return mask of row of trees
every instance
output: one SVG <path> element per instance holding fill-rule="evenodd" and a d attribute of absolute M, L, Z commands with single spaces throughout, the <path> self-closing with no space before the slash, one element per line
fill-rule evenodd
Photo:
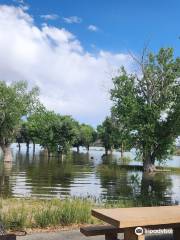
<path fill-rule="evenodd" d="M 95 130 L 89 125 L 85 124 L 81 124 L 73 119 L 71 116 L 63 116 L 52 111 L 46 110 L 43 106 L 37 111 L 27 117 L 27 119 L 21 122 L 19 130 L 17 134 L 16 139 L 20 149 L 20 143 L 26 143 L 27 151 L 29 151 L 29 144 L 33 142 L 33 151 L 35 151 L 35 144 L 40 144 L 43 148 L 47 150 L 49 157 L 51 153 L 52 154 L 63 155 L 67 153 L 72 146 L 76 147 L 78 152 L 80 146 L 84 146 L 89 150 L 90 143 L 94 142 L 95 136 Z"/>
<path fill-rule="evenodd" d="M 111 90 L 111 98 L 112 102 L 111 117 L 107 117 L 102 124 L 98 126 L 96 132 L 90 125 L 80 124 L 69 116 L 63 116 L 47 110 L 41 105 L 38 99 L 39 90 L 36 87 L 28 91 L 27 82 L 19 82 L 9 85 L 4 82 L 0 81 L 0 146 L 4 152 L 4 161 L 11 161 L 11 156 L 9 146 L 16 136 L 18 142 L 26 142 L 28 147 L 29 142 L 38 143 L 46 149 L 49 153 L 65 154 L 72 145 L 78 148 L 83 145 L 89 149 L 89 145 L 97 139 L 100 139 L 102 144 L 105 148 L 106 154 L 114 149 L 121 148 L 122 154 L 124 149 L 135 147 L 139 153 L 139 157 L 143 160 L 144 171 L 151 172 L 155 170 L 155 161 L 165 159 L 170 154 L 176 139 L 180 134 L 180 58 L 175 58 L 173 54 L 173 49 L 172 48 L 162 49 L 156 54 L 143 54 L 141 59 L 134 59 L 140 69 L 137 74 L 128 74 L 122 66 L 117 76 L 113 78 L 113 86 Z"/>
<path fill-rule="evenodd" d="M 3 153 L 5 162 L 9 162 L 12 161 L 12 156 L 10 148 L 10 144 L 15 141 L 17 142 L 20 149 L 21 143 L 26 143 L 28 152 L 29 148 L 29 144 L 33 142 L 33 151 L 35 151 L 35 144 L 37 143 L 47 150 L 49 156 L 52 154 L 62 155 L 67 153 L 72 146 L 76 147 L 78 152 L 80 146 L 84 146 L 88 150 L 91 143 L 95 141 L 96 133 L 94 129 L 89 125 L 85 124 L 81 124 L 73 119 L 71 116 L 63 116 L 52 111 L 48 111 L 40 102 L 38 97 L 39 93 L 39 89 L 37 88 L 28 89 L 27 82 L 20 81 L 9 84 L 3 81 L 0 81 L 0 147 Z"/>

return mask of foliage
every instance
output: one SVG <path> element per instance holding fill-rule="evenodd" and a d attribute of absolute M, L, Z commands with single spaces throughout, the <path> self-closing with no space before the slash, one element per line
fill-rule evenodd
<path fill-rule="evenodd" d="M 106 117 L 102 124 L 97 127 L 97 139 L 98 137 L 101 141 L 105 149 L 106 153 L 106 154 L 114 149 L 120 149 L 121 147 L 121 157 L 123 157 L 124 148 L 125 150 L 130 149 L 131 145 L 131 139 L 127 131 L 123 125 L 119 123 L 115 117 L 115 116 L 112 115 L 111 117 Z"/>
<path fill-rule="evenodd" d="M 94 142 L 95 131 L 94 131 L 93 127 L 90 127 L 92 126 L 86 124 L 82 124 L 80 127 L 81 139 L 82 146 L 85 146 L 89 151 L 89 148 L 90 144 Z"/>
<path fill-rule="evenodd" d="M 102 143 L 105 149 L 107 155 L 108 150 L 112 150 L 114 146 L 115 141 L 115 137 L 116 131 L 111 118 L 107 117 L 106 118 L 102 124 L 97 127 L 98 136 Z"/>
<path fill-rule="evenodd" d="M 90 144 L 94 141 L 94 137 L 95 133 L 94 129 L 89 125 L 84 124 L 80 124 L 71 117 L 69 116 L 63 116 L 52 111 L 48 111 L 42 106 L 36 111 L 28 117 L 25 121 L 22 121 L 21 126 L 19 130 L 16 138 L 19 143 L 24 142 L 28 143 L 32 142 L 35 143 L 39 143 L 43 147 L 48 150 L 49 153 L 57 153 L 62 154 L 67 153 L 72 146 L 77 147 L 84 146 L 88 149 Z"/>
<path fill-rule="evenodd" d="M 69 149 L 72 145 L 74 141 L 75 134 L 74 129 L 74 120 L 69 116 L 62 116 L 53 112 L 54 111 L 49 111 L 45 109 L 41 109 L 41 111 L 36 112 L 30 116 L 27 120 L 27 124 L 29 131 L 29 135 L 32 141 L 37 142 L 43 147 L 47 149 L 49 153 L 57 153 L 62 154 L 67 153 Z"/>
<path fill-rule="evenodd" d="M 11 143 L 15 136 L 19 126 L 21 120 L 23 116 L 25 116 L 30 113 L 31 113 L 38 103 L 38 90 L 37 88 L 33 88 L 29 91 L 28 88 L 27 83 L 22 81 L 12 83 L 10 85 L 2 81 L 0 81 L 0 145 L 6 145 L 10 143 Z"/>
<path fill-rule="evenodd" d="M 53 134 L 54 136 L 54 140 L 56 144 L 56 146 L 57 152 L 62 154 L 68 152 L 70 148 L 73 144 L 75 136 L 74 129 L 74 120 L 69 116 L 63 116 L 57 115 L 58 119 L 54 124 L 52 127 Z"/>
<path fill-rule="evenodd" d="M 81 125 L 78 123 L 80 122 L 74 121 L 74 136 L 75 134 L 74 139 L 73 147 L 76 147 L 79 152 L 79 147 L 82 146 L 81 130 Z"/>
<path fill-rule="evenodd" d="M 128 74 L 122 67 L 119 76 L 113 78 L 113 83 L 114 85 L 111 91 L 111 98 L 113 102 L 112 113 L 118 122 L 124 125 L 124 127 L 130 135 L 133 144 L 141 153 L 143 159 L 145 170 L 151 170 L 145 168 L 149 165 L 154 165 L 155 160 L 165 159 L 171 152 L 172 144 L 173 146 L 175 140 L 180 133 L 180 58 L 174 59 L 173 51 L 170 47 L 166 49 L 160 49 L 157 55 L 151 53 L 146 56 L 143 56 L 141 62 L 137 61 L 141 68 L 142 72 L 138 74 Z"/>

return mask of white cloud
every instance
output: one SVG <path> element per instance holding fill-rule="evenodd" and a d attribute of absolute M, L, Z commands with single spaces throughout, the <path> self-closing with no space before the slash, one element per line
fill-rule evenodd
<path fill-rule="evenodd" d="M 82 19 L 76 16 L 72 16 L 68 17 L 64 17 L 63 19 L 66 23 L 70 24 L 75 23 L 81 23 L 82 21 Z"/>
<path fill-rule="evenodd" d="M 81 121 L 94 124 L 100 123 L 109 111 L 110 103 L 108 93 L 108 87 L 111 83 L 108 73 L 111 73 L 112 69 L 123 65 L 130 70 L 132 66 L 132 61 L 130 57 L 123 53 L 114 54 L 106 51 L 101 51 L 94 55 L 86 51 L 82 46 L 79 40 L 70 32 L 65 29 L 61 29 L 45 25 L 41 28 L 37 27 L 34 22 L 32 17 L 20 8 L 10 6 L 0 5 L 0 79 L 6 81 L 23 80 L 27 80 L 30 86 L 38 85 L 41 89 L 41 93 L 40 97 L 42 101 L 49 109 L 53 109 L 58 112 L 64 114 L 69 114 Z"/>
<path fill-rule="evenodd" d="M 13 0 L 13 2 L 15 2 L 19 4 L 25 4 L 24 0 Z"/>
<path fill-rule="evenodd" d="M 89 25 L 88 27 L 88 31 L 89 30 L 93 32 L 97 32 L 99 30 L 97 26 L 93 25 Z"/>
<path fill-rule="evenodd" d="M 14 0 L 12 1 L 19 5 L 20 8 L 21 6 L 21 9 L 24 9 L 22 10 L 27 11 L 29 9 L 29 5 L 23 0 Z"/>
<path fill-rule="evenodd" d="M 44 15 L 39 16 L 45 20 L 55 20 L 59 18 L 60 17 L 56 14 L 47 14 L 45 15 Z"/>

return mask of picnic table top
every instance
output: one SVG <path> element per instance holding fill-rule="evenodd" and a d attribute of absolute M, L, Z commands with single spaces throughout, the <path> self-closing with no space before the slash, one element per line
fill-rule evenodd
<path fill-rule="evenodd" d="M 142 226 L 161 225 L 176 224 L 180 224 L 180 205 L 176 205 L 178 206 L 171 206 L 149 207 L 143 207 L 127 208 L 123 208 L 101 209 L 93 209 L 92 211 L 92 215 L 97 218 L 116 227 L 120 228 L 124 228 Z"/>

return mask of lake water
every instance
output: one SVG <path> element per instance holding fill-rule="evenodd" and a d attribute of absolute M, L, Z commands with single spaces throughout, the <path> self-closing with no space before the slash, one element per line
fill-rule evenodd
<path fill-rule="evenodd" d="M 49 160 L 44 152 L 37 145 L 35 155 L 33 156 L 31 147 L 28 155 L 24 144 L 20 153 L 15 144 L 12 145 L 14 160 L 12 164 L 3 164 L 2 159 L 0 162 L 0 195 L 8 197 L 25 197 L 48 198 L 64 198 L 68 196 L 90 197 L 102 201 L 115 201 L 140 202 L 144 205 L 161 204 L 159 205 L 170 204 L 175 204 L 180 203 L 180 173 L 165 172 L 157 173 L 152 176 L 145 175 L 141 171 L 133 170 L 125 170 L 119 165 L 126 164 L 142 164 L 133 160 L 129 162 L 122 162 L 120 159 L 120 153 L 116 152 L 105 159 L 101 158 L 103 152 L 103 148 L 91 148 L 89 154 L 83 148 L 79 154 L 73 151 L 63 161 L 54 157 Z M 174 157 L 165 164 L 175 167 L 180 167 L 180 157 Z M 133 151 L 130 153 L 125 153 L 133 158 L 134 154 Z"/>

